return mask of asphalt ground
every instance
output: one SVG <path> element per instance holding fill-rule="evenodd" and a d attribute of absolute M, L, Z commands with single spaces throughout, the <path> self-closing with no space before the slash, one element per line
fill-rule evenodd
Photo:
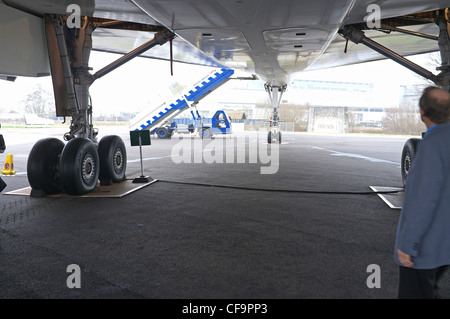
<path fill-rule="evenodd" d="M 284 133 L 282 145 L 267 145 L 265 132 L 240 133 L 202 141 L 187 135 L 167 140 L 152 139 L 152 145 L 143 147 L 144 174 L 159 181 L 121 198 L 38 198 L 4 195 L 10 191 L 28 186 L 26 171 L 27 156 L 36 140 L 50 136 L 61 138 L 65 129 L 2 129 L 8 149 L 0 157 L 2 164 L 7 154 L 13 154 L 16 176 L 2 176 L 8 186 L 0 196 L 0 298 L 60 299 L 65 298 L 98 299 L 288 299 L 393 299 L 397 298 L 398 268 L 393 259 L 394 238 L 400 211 L 389 208 L 379 197 L 371 193 L 369 186 L 401 187 L 400 166 L 401 151 L 406 138 L 352 135 L 294 134 Z M 110 134 L 122 135 L 128 150 L 127 178 L 140 175 L 139 147 L 130 147 L 128 127 L 100 128 L 99 137 Z M 447 275 L 444 280 L 442 293 L 445 298 L 450 297 L 450 283 Z M 82 288 L 68 288 L 68 282 L 73 279 Z M 75 263 L 79 267 L 80 273 L 67 268 Z M 261 174 L 263 167 L 272 174 Z"/>

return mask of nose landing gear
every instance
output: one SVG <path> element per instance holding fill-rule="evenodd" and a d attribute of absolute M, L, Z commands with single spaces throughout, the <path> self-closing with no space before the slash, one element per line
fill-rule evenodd
<path fill-rule="evenodd" d="M 282 134 L 279 128 L 279 123 L 281 122 L 280 118 L 278 114 L 278 109 L 281 103 L 282 96 L 286 89 L 288 85 L 278 86 L 273 86 L 265 83 L 265 89 L 269 96 L 273 110 L 273 114 L 271 118 L 268 122 L 269 122 L 270 132 L 269 130 L 267 139 L 269 144 L 275 141 L 281 144 Z"/>

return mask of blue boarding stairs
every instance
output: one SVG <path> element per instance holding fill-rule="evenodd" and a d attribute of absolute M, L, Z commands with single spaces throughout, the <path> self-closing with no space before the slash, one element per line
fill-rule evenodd
<path fill-rule="evenodd" d="M 173 119 L 180 114 L 191 107 L 195 107 L 199 102 L 202 99 L 228 81 L 235 72 L 231 69 L 216 69 L 207 76 L 195 84 L 193 89 L 191 89 L 186 93 L 174 96 L 173 99 L 163 103 L 157 107 L 149 111 L 145 110 L 130 121 L 130 130 L 136 131 L 145 130 L 150 130 L 151 134 L 153 134 L 168 124 Z"/>

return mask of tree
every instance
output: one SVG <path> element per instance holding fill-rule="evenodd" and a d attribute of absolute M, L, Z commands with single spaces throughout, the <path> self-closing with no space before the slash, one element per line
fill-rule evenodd
<path fill-rule="evenodd" d="M 382 122 L 384 132 L 390 134 L 398 134 L 419 135 L 427 129 L 421 120 L 418 108 L 418 100 L 424 89 L 428 86 L 436 85 L 430 80 L 428 80 L 418 75 L 414 75 L 419 80 L 418 84 L 408 86 L 407 89 L 409 97 L 401 102 L 399 107 L 388 108 Z M 441 66 L 441 58 L 439 52 L 428 53 L 424 67 L 431 71 L 435 70 Z M 411 97 L 416 97 L 412 99 Z"/>
<path fill-rule="evenodd" d="M 307 131 L 307 120 L 305 120 L 305 115 L 308 113 L 310 106 L 308 105 L 303 106 L 299 105 L 288 104 L 284 104 L 279 107 L 278 112 L 281 119 L 285 122 L 292 122 L 294 126 L 294 131 L 298 132 L 303 131 Z"/>
<path fill-rule="evenodd" d="M 409 103 L 404 103 L 397 108 L 391 108 L 387 109 L 386 113 L 383 119 L 382 118 L 383 130 L 384 132 L 390 134 L 397 134 L 420 135 L 424 131 L 425 127 L 420 118 L 419 113 L 415 111 L 416 107 Z"/>
<path fill-rule="evenodd" d="M 47 91 L 43 89 L 41 85 L 37 85 L 33 92 L 29 93 L 24 101 L 25 108 L 25 112 L 35 114 L 42 115 L 54 112 L 55 107 L 54 106 L 54 100 L 52 94 Z"/>
<path fill-rule="evenodd" d="M 307 131 L 308 124 L 305 118 L 309 111 L 310 105 L 281 104 L 278 108 L 278 114 L 282 122 L 287 123 L 293 123 L 294 127 L 294 131 L 299 132 L 303 131 Z M 265 118 L 270 119 L 273 114 L 273 109 L 269 99 L 268 99 L 256 105 L 256 108 L 261 108 L 265 109 Z"/>

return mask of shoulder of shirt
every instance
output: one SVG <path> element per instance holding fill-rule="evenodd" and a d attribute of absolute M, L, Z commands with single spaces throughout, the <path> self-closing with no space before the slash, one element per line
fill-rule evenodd
<path fill-rule="evenodd" d="M 450 122 L 446 122 L 444 123 L 436 124 L 434 128 L 430 130 L 428 134 L 424 137 L 434 136 L 437 135 L 438 132 L 438 136 L 440 132 L 447 131 L 450 133 Z"/>

